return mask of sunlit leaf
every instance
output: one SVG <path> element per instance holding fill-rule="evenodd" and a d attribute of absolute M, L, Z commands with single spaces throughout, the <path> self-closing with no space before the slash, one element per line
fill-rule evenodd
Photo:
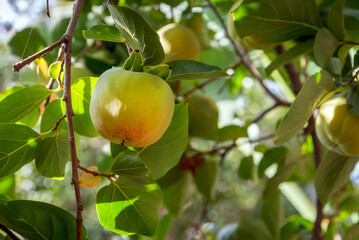
<path fill-rule="evenodd" d="M 82 31 L 84 38 L 89 39 L 93 39 L 105 41 L 114 42 L 123 42 L 123 40 L 119 31 L 116 27 L 104 24 L 99 24 L 93 26 L 86 30 Z"/>

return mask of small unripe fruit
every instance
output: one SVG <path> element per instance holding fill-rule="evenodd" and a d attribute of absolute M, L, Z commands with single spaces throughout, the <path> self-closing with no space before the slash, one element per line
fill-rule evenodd
<path fill-rule="evenodd" d="M 318 137 L 322 144 L 332 151 L 334 151 L 342 155 L 347 156 L 359 156 L 359 117 L 350 111 L 351 106 L 346 103 L 346 98 L 343 96 L 339 96 L 331 99 L 327 101 L 320 106 L 316 120 L 316 129 Z"/>
<path fill-rule="evenodd" d="M 95 129 L 105 138 L 115 143 L 122 144 L 126 146 L 143 147 L 153 144 L 160 139 L 168 127 L 171 121 L 174 109 L 174 97 L 170 88 L 166 82 L 157 76 L 143 72 L 135 72 L 127 71 L 121 68 L 113 68 L 103 73 L 99 78 L 94 88 L 91 99 L 90 106 L 90 113 Z"/>
<path fill-rule="evenodd" d="M 200 54 L 201 48 L 199 40 L 190 28 L 180 24 L 176 24 L 172 23 L 165 26 L 158 30 L 159 37 L 162 45 L 166 54 L 175 54 L 165 61 L 170 61 L 179 59 L 190 60 L 198 60 Z"/>

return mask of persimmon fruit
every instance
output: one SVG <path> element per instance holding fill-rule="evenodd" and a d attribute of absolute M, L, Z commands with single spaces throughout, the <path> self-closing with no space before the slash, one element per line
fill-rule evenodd
<path fill-rule="evenodd" d="M 160 139 L 170 124 L 174 110 L 174 96 L 168 84 L 159 77 L 149 73 L 128 71 L 121 68 L 112 68 L 101 75 L 95 85 L 90 102 L 90 115 L 95 129 L 105 138 L 112 142 L 126 146 L 143 147 L 153 144 Z"/>

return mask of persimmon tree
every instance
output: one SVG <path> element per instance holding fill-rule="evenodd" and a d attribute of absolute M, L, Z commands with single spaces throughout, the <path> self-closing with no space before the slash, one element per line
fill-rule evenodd
<path fill-rule="evenodd" d="M 355 180 L 351 175 L 357 163 L 359 118 L 358 88 L 359 46 L 359 2 L 355 0 L 227 0 L 125 1 L 74 0 L 71 18 L 64 17 L 55 22 L 51 19 L 53 9 L 47 4 L 46 19 L 14 34 L 6 44 L 11 53 L 21 58 L 12 67 L 17 79 L 0 81 L 0 136 L 0 239 L 90 239 L 129 235 L 131 239 L 251 239 L 255 240 L 300 239 L 359 239 L 359 195 Z M 29 196 L 19 190 L 19 181 L 22 185 L 30 177 L 52 182 L 49 187 L 58 200 Z M 211 215 L 224 209 L 228 199 L 232 199 L 228 216 L 223 214 L 221 222 Z M 86 221 L 95 210 L 94 227 Z M 173 227 L 183 218 L 187 221 L 174 232 Z M 19 180 L 22 170 L 34 169 Z M 238 194 L 236 189 L 246 188 L 247 194 Z M 69 202 L 65 201 L 68 191 L 71 195 Z M 233 101 L 225 106 L 224 99 Z M 249 203 L 241 206 L 232 202 Z M 185 212 L 190 207 L 191 215 Z"/>

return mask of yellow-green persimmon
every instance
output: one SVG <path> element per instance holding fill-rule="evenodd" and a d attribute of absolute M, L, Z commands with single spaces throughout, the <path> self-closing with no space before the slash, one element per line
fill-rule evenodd
<path fill-rule="evenodd" d="M 198 60 L 201 50 L 200 41 L 191 29 L 181 24 L 172 23 L 165 26 L 158 30 L 159 37 L 162 45 L 166 54 L 175 54 L 167 59 L 166 62 L 179 59 L 190 60 Z"/>
<path fill-rule="evenodd" d="M 94 88 L 91 99 L 90 106 L 90 113 L 95 129 L 105 138 L 115 143 L 122 144 L 126 146 L 143 147 L 150 145 L 160 139 L 170 124 L 174 110 L 174 96 L 170 88 L 167 83 L 157 76 L 143 72 L 133 72 L 125 70 L 121 68 L 113 68 L 103 73 L 99 78 Z"/>
<path fill-rule="evenodd" d="M 351 106 L 347 104 L 345 96 L 341 95 L 341 96 L 334 97 L 325 102 L 320 106 L 316 120 L 316 129 L 318 137 L 322 144 L 326 146 L 327 148 L 340 154 L 346 156 L 359 156 L 359 117 L 354 114 L 350 110 Z"/>

